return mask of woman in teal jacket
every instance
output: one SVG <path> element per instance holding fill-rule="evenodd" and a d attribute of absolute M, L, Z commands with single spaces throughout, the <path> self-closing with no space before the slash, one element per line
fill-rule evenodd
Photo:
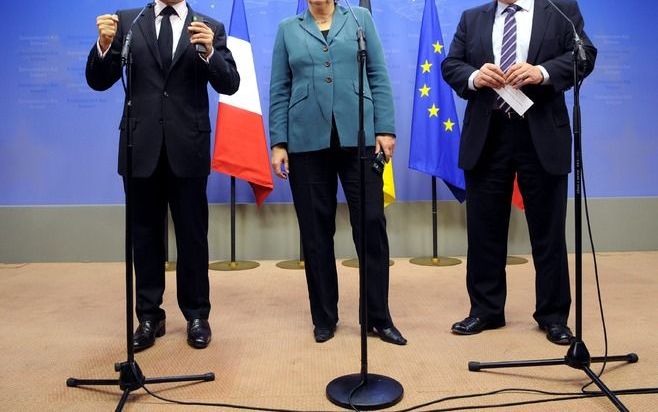
<path fill-rule="evenodd" d="M 357 149 L 358 123 L 358 98 L 357 23 L 349 10 L 335 4 L 334 0 L 309 0 L 309 10 L 280 22 L 273 53 L 270 96 L 270 140 L 272 148 L 272 164 L 276 175 L 283 179 L 289 179 L 301 234 L 315 341 L 322 342 L 332 339 L 338 320 L 338 286 L 333 240 L 335 229 L 337 178 L 341 180 L 349 208 L 353 237 L 359 254 L 359 164 Z M 366 172 L 366 209 L 368 284 L 368 329 L 386 342 L 404 345 L 406 340 L 392 322 L 388 306 L 389 272 L 389 253 L 383 204 L 383 182 L 381 176 L 369 168 Z M 367 150 L 370 157 L 381 150 L 390 160 L 395 146 L 395 131 L 393 99 L 382 48 L 370 14 L 366 9 L 355 7 L 354 12 L 360 26 L 364 29 L 368 49 L 365 85 L 365 125 Z"/>

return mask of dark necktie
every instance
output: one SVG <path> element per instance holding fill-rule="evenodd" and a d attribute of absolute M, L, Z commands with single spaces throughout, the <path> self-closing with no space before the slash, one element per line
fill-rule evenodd
<path fill-rule="evenodd" d="M 501 70 L 505 73 L 512 65 L 516 63 L 517 35 L 516 17 L 515 16 L 516 12 L 520 10 L 520 6 L 514 4 L 507 7 L 502 13 L 507 13 L 504 24 L 504 31 L 502 43 L 500 66 Z M 499 95 L 497 98 L 497 106 L 507 113 L 512 109 Z"/>
<path fill-rule="evenodd" d="M 170 18 L 171 15 L 176 14 L 176 11 L 170 6 L 168 6 L 161 11 L 160 15 L 162 18 L 158 40 L 159 51 L 165 71 L 168 71 L 172 62 L 173 38 L 173 33 Z"/>

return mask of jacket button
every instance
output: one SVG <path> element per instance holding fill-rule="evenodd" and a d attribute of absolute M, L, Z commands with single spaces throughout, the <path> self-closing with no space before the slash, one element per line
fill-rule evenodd
<path fill-rule="evenodd" d="M 160 125 L 164 124 L 164 120 L 163 119 L 159 119 L 159 124 L 162 124 Z"/>
<path fill-rule="evenodd" d="M 326 77 L 325 79 L 326 83 L 332 83 L 333 81 L 332 77 Z"/>
<path fill-rule="evenodd" d="M 163 95 L 165 98 L 169 97 L 168 92 L 166 91 L 164 91 Z"/>
<path fill-rule="evenodd" d="M 329 49 L 328 46 L 324 45 L 326 46 L 323 46 L 322 50 L 324 51 L 322 52 L 328 52 Z"/>
<path fill-rule="evenodd" d="M 329 61 L 327 61 L 324 63 L 325 67 L 329 67 L 331 66 L 331 62 Z"/>

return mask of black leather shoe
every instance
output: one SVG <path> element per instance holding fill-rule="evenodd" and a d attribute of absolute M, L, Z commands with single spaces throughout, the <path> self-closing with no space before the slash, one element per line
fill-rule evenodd
<path fill-rule="evenodd" d="M 138 352 L 148 348 L 154 345 L 156 338 L 164 335 L 166 331 L 164 319 L 158 321 L 150 320 L 146 320 L 140 323 L 133 336 L 133 347 L 135 352 Z"/>
<path fill-rule="evenodd" d="M 567 325 L 561 324 L 556 323 L 552 324 L 539 325 L 540 329 L 546 332 L 546 338 L 551 342 L 558 345 L 569 345 L 573 339 L 573 335 L 571 331 Z"/>
<path fill-rule="evenodd" d="M 394 326 L 389 326 L 391 327 L 379 329 L 374 327 L 369 327 L 369 333 L 375 336 L 379 336 L 381 340 L 385 342 L 394 344 L 399 345 L 406 345 L 407 341 L 401 334 L 399 330 Z"/>
<path fill-rule="evenodd" d="M 322 327 L 315 327 L 313 331 L 314 337 L 316 342 L 319 343 L 325 342 L 329 340 L 334 337 L 334 333 L 336 328 L 335 326 L 330 328 Z"/>
<path fill-rule="evenodd" d="M 194 319 L 187 322 L 187 343 L 191 346 L 198 349 L 202 349 L 207 347 L 211 340 L 212 334 L 210 326 L 207 319 Z"/>
<path fill-rule="evenodd" d="M 485 330 L 499 328 L 505 325 L 505 321 L 492 321 L 476 317 L 469 316 L 461 321 L 457 322 L 453 324 L 451 329 L 452 333 L 460 335 L 472 335 L 477 334 Z"/>

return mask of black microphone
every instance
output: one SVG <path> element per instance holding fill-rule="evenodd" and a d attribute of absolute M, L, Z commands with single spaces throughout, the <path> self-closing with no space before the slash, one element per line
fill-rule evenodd
<path fill-rule="evenodd" d="M 146 10 L 153 7 L 155 3 L 147 3 L 137 15 L 130 25 L 128 33 L 125 38 L 121 53 L 121 60 L 124 64 L 127 62 L 129 51 L 131 46 L 133 33 L 132 29 L 139 19 L 144 16 Z"/>
<path fill-rule="evenodd" d="M 579 61 L 583 62 L 587 62 L 587 56 L 584 48 L 583 43 L 572 20 L 551 0 L 547 0 L 552 6 L 563 18 L 569 22 L 572 28 L 574 36 L 574 41 L 577 49 L 577 53 Z"/>
<path fill-rule="evenodd" d="M 207 54 L 207 49 L 205 45 L 203 44 L 199 43 L 195 44 L 195 49 L 198 54 L 205 56 L 206 52 Z M 201 22 L 205 24 L 210 27 L 210 23 L 207 21 L 201 18 L 200 16 L 195 15 L 191 18 L 193 22 Z"/>

